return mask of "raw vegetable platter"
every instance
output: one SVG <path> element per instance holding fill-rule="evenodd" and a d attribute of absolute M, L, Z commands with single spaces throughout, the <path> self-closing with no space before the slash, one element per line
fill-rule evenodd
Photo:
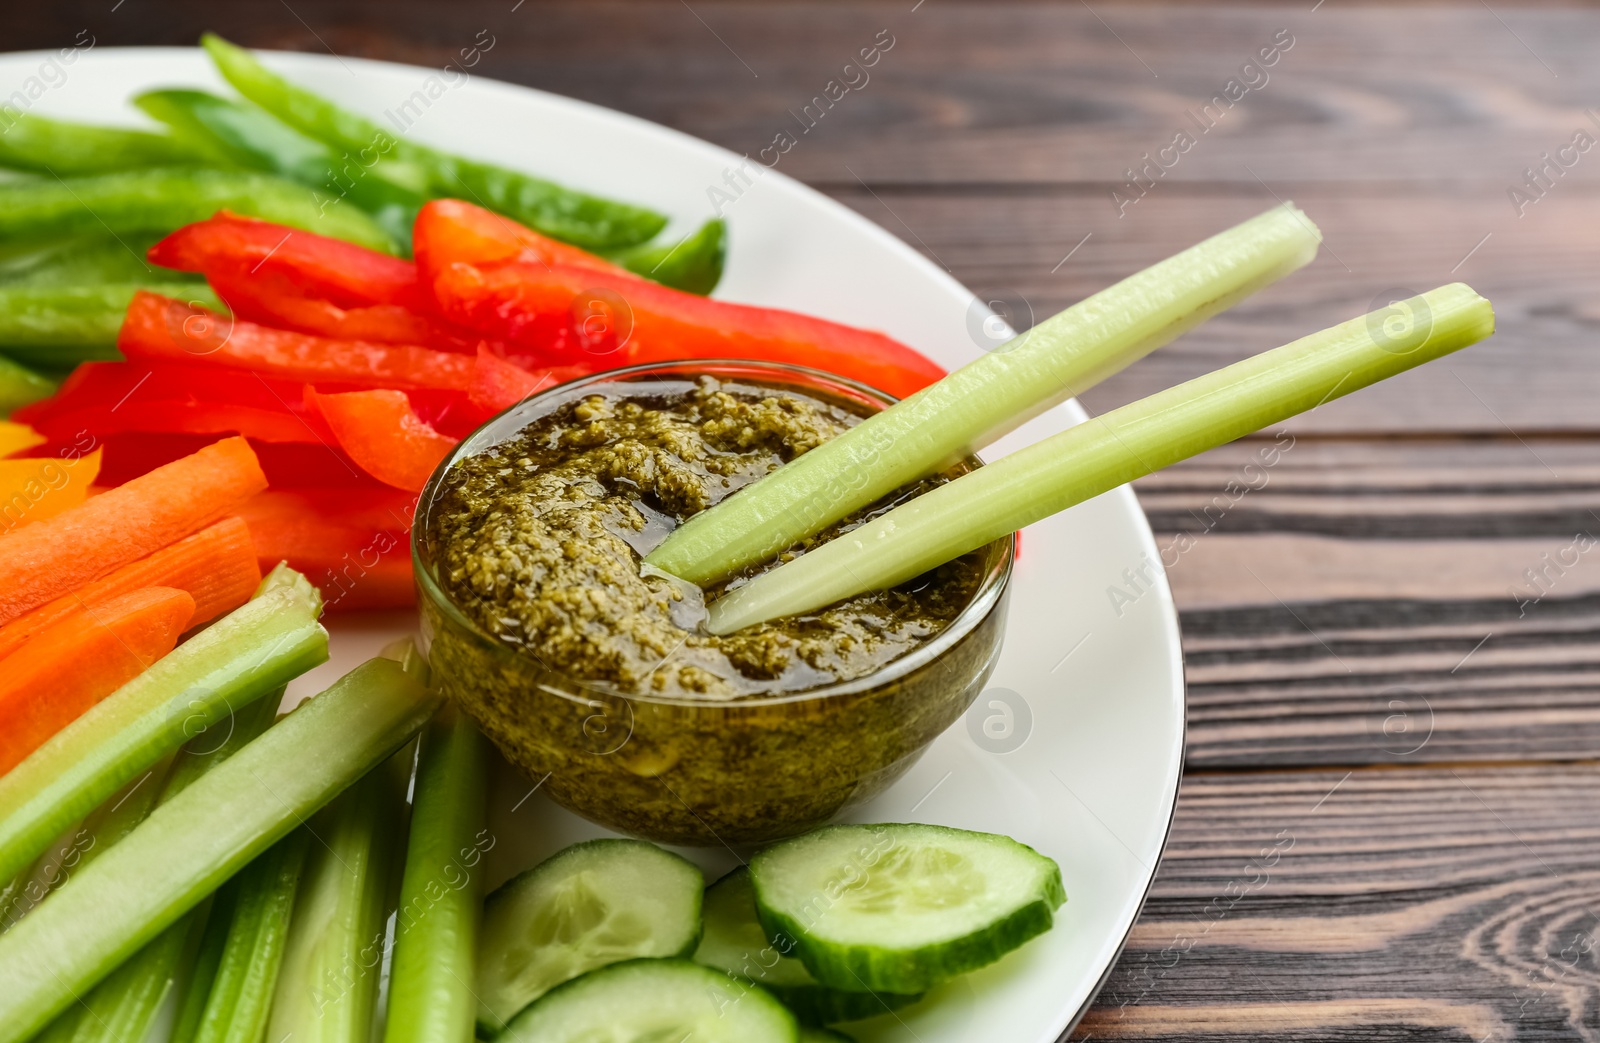
<path fill-rule="evenodd" d="M 855 822 L 931 822 L 1014 836 L 1059 862 L 1069 898 L 1051 931 L 999 963 L 935 990 L 924 1003 L 849 1029 L 862 1041 L 1055 1040 L 1081 1012 L 1114 959 L 1149 886 L 1170 822 L 1182 758 L 1183 704 L 1181 661 L 1173 605 L 1163 582 L 1117 614 L 1104 593 L 1129 569 L 1157 560 L 1153 540 L 1131 493 L 1120 489 L 1025 529 L 1000 665 L 967 719 L 940 738 L 916 767 L 886 794 L 850 815 Z M 864 219 L 772 170 L 763 170 L 725 210 L 731 245 L 718 298 L 786 308 L 884 331 L 952 370 L 980 355 L 972 295 L 910 248 Z M 567 99 L 475 78 L 439 97 L 406 133 L 417 140 L 671 213 L 672 233 L 687 234 L 712 214 L 709 191 L 745 159 L 666 129 Z M 198 50 L 141 49 L 88 52 L 38 106 L 41 113 L 102 123 L 133 122 L 123 99 L 145 89 L 176 85 L 223 88 Z M 546 801 L 536 783 L 499 764 L 491 787 L 487 883 L 490 888 L 574 842 L 607 833 Z M 350 59 L 273 54 L 272 68 L 379 120 L 423 86 L 432 70 Z M 388 612 L 332 619 L 331 660 L 292 683 L 287 702 L 318 692 L 416 626 L 414 613 Z M 1030 422 L 984 454 L 992 459 L 1083 419 L 1070 403 Z M 737 863 L 731 850 L 683 849 L 713 880 Z M 0 57 L 0 83 L 20 82 L 39 67 L 43 54 Z"/>

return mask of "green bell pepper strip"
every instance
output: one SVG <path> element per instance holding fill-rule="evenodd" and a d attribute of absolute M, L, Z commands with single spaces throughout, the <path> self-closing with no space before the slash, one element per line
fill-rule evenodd
<path fill-rule="evenodd" d="M 0 1043 L 23 1043 L 117 966 L 319 808 L 394 753 L 431 718 L 441 701 L 391 661 L 377 658 L 358 667 L 325 692 L 308 701 L 230 759 L 153 812 L 144 824 L 104 857 L 79 874 L 0 939 Z"/>
<path fill-rule="evenodd" d="M 6 417 L 17 408 L 53 395 L 57 387 L 57 382 L 37 372 L 16 361 L 0 354 L 0 417 Z"/>
<path fill-rule="evenodd" d="M 483 901 L 486 799 L 488 754 L 485 740 L 472 721 L 451 707 L 444 708 L 422 737 L 413 797 L 413 811 L 396 922 L 384 1043 L 432 1043 L 439 1040 L 472 1038 L 477 1004 L 471 985 L 476 979 L 476 950 Z"/>
<path fill-rule="evenodd" d="M 385 176 L 383 161 L 366 166 L 333 149 L 294 130 L 258 106 L 198 90 L 172 89 L 147 92 L 134 98 L 134 105 L 172 128 L 175 135 L 229 164 L 280 175 L 317 189 L 330 199 L 344 201 L 370 214 L 397 241 L 409 248 L 414 217 L 428 197 Z"/>
<path fill-rule="evenodd" d="M 554 238 L 598 251 L 621 249 L 649 241 L 666 225 L 666 216 L 647 209 L 604 199 L 496 165 L 455 156 L 396 136 L 372 121 L 347 111 L 268 70 L 251 52 L 208 33 L 201 40 L 220 72 L 241 94 L 299 132 L 348 153 L 359 163 L 389 162 L 391 174 L 426 195 L 461 197 L 524 223 Z"/>
<path fill-rule="evenodd" d="M 0 780 L 0 879 L 10 878 L 47 849 L 53 839 L 128 782 L 201 730 L 273 691 L 327 658 L 327 633 L 316 621 L 322 602 L 315 588 L 294 572 L 292 582 L 268 586 L 285 574 L 276 571 L 263 582 L 265 592 L 194 636 L 58 733 Z"/>
<path fill-rule="evenodd" d="M 0 167 L 64 177 L 110 173 L 148 167 L 205 164 L 207 156 L 174 136 L 137 130 L 64 121 L 30 113 L 10 114 L 8 125 L 0 136 Z"/>
<path fill-rule="evenodd" d="M 50 178 L 0 185 L 0 240 L 33 240 L 107 233 L 118 238 L 133 232 L 167 231 L 207 218 L 222 208 L 393 253 L 395 245 L 390 236 L 367 215 L 356 208 L 334 206 L 304 185 L 258 172 L 165 167 L 68 179 Z"/>
<path fill-rule="evenodd" d="M 679 290 L 708 296 L 715 288 L 723 274 L 726 254 L 726 223 L 718 218 L 705 223 L 695 232 L 674 244 L 637 246 L 610 254 L 609 259 L 635 273 Z"/>

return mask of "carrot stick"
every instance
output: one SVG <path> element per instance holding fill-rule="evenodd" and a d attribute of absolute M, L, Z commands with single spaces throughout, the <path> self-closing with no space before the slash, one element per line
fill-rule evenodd
<path fill-rule="evenodd" d="M 0 660 L 18 648 L 35 633 L 83 607 L 93 607 L 150 585 L 171 587 L 186 591 L 196 601 L 191 626 L 198 626 L 236 608 L 250 598 L 262 578 L 249 526 L 240 517 L 230 517 L 141 559 L 121 567 L 102 578 L 35 609 L 0 627 Z"/>
<path fill-rule="evenodd" d="M 273 490 L 259 495 L 241 508 L 264 568 L 285 560 L 321 590 L 326 611 L 408 607 L 416 602 L 408 539 L 416 496 L 399 490 L 361 488 L 345 490 L 331 489 Z"/>
<path fill-rule="evenodd" d="M 234 511 L 242 501 L 266 488 L 266 479 L 251 448 L 243 438 L 234 437 L 221 440 L 189 456 L 160 467 L 50 519 L 21 528 L 0 539 L 0 625 L 195 532 Z"/>
<path fill-rule="evenodd" d="M 48 739 L 172 650 L 194 613 L 195 601 L 186 591 L 165 587 L 147 587 L 92 607 L 82 608 L 38 632 L 18 653 L 8 659 L 0 683 L 0 775 L 11 770 Z"/>

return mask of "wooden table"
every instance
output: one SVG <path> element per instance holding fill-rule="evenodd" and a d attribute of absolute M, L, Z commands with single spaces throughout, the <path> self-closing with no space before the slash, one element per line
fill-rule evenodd
<path fill-rule="evenodd" d="M 1462 278 L 1496 302 L 1502 327 L 1495 341 L 1138 484 L 1162 545 L 1187 534 L 1168 572 L 1182 612 L 1190 690 L 1188 768 L 1170 844 L 1148 907 L 1099 1000 L 1072 1038 L 1556 1040 L 1600 1038 L 1600 547 L 1600 190 L 1600 96 L 1600 11 L 1491 4 L 1355 7 L 1344 0 L 1251 6 L 964 2 L 786 3 L 303 2 L 215 3 L 93 0 L 9 11 L 6 48 L 61 46 L 86 26 L 101 44 L 189 44 L 208 26 L 252 45 L 354 54 L 441 66 L 484 34 L 494 42 L 475 72 L 611 105 L 747 153 L 760 149 L 882 32 L 894 44 L 783 160 L 781 166 L 913 243 L 984 297 L 1040 317 L 1279 199 L 1294 198 L 1322 225 L 1327 245 L 1315 265 L 1092 392 L 1086 404 L 1099 410 L 1365 310 L 1375 302 Z M 1192 146 L 1160 155 L 1183 130 Z M 1245 63 L 1276 44 L 1272 65 Z"/>

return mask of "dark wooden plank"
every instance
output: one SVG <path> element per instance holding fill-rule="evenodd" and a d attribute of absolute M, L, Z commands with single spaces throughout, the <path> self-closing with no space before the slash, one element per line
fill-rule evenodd
<path fill-rule="evenodd" d="M 1195 1040 L 1291 1037 L 1324 1040 L 1562 1041 L 1593 1038 L 1600 1010 L 1600 822 L 1600 766 L 1585 764 L 1542 768 L 1224 774 L 1186 778 L 1173 833 L 1150 901 L 1099 1001 L 1072 1038 Z"/>
<path fill-rule="evenodd" d="M 755 153 L 781 129 L 801 130 L 794 117 L 882 30 L 896 44 L 783 161 L 783 170 L 813 182 L 854 183 L 849 168 L 873 183 L 1084 183 L 1109 188 L 1191 123 L 1187 116 L 1240 80 L 1236 93 L 1257 82 L 1171 171 L 1168 180 L 1253 184 L 1298 181 L 1467 180 L 1502 188 L 1543 153 L 1570 139 L 1600 95 L 1600 73 L 1590 49 L 1600 14 L 1589 9 L 1543 10 L 1348 5 L 1117 7 L 1108 14 L 1079 4 L 879 3 L 512 3 L 496 0 L 385 3 L 380 20 L 365 3 L 343 0 L 288 10 L 271 0 L 225 5 L 179 0 L 128 7 L 79 0 L 18 10 L 6 38 L 10 48 L 59 46 L 86 26 L 107 44 L 188 44 L 209 27 L 258 46 L 324 50 L 442 66 L 484 31 L 496 41 L 474 72 L 582 97 L 687 130 L 742 152 Z M 1283 29 L 1295 42 L 1263 75 L 1238 71 Z"/>
<path fill-rule="evenodd" d="M 1590 441 L 1326 440 L 1285 435 L 1253 438 L 1138 482 L 1181 613 L 1189 690 L 1189 764 L 1194 767 L 1582 758 L 1600 747 L 1600 462 Z M 1112 603 L 1130 594 L 1107 590 Z"/>
<path fill-rule="evenodd" d="M 1505 437 L 1507 433 L 1600 431 L 1600 368 L 1594 365 L 1600 307 L 1591 288 L 1600 284 L 1600 253 L 1580 230 L 1600 225 L 1600 183 L 1571 184 L 1520 220 L 1501 189 L 1449 191 L 1429 186 L 1384 188 L 1301 186 L 1293 198 L 1324 231 L 1325 245 L 1316 262 L 1083 396 L 1088 407 L 1099 412 L 1387 303 L 1398 293 L 1420 292 L 1453 280 L 1466 280 L 1495 302 L 1500 328 L 1493 342 L 1331 403 L 1289 425 L 1295 432 L 1454 432 Z M 1173 184 L 1151 194 L 1125 219 L 1096 194 L 839 188 L 834 195 L 932 256 L 985 301 L 1001 301 L 1019 323 L 1041 318 L 1276 202 L 1273 194 L 1259 186 L 1217 192 Z"/>
<path fill-rule="evenodd" d="M 1503 319 L 1496 343 L 1320 410 L 1296 431 L 1594 431 L 1600 370 L 1588 363 L 1600 315 L 1589 289 L 1600 282 L 1600 256 L 1583 233 L 1600 219 L 1600 149 L 1585 157 L 1520 217 L 1507 192 L 1526 167 L 1584 125 L 1599 135 L 1599 64 L 1567 60 L 1600 30 L 1600 11 L 1514 12 L 1518 34 L 1564 75 L 1554 78 L 1486 11 L 1347 9 L 1326 3 L 1262 90 L 1251 95 L 1170 173 L 1119 213 L 1117 179 L 1228 66 L 1218 59 L 1259 36 L 1278 14 L 1259 7 L 1167 13 L 1141 7 L 1117 9 L 1118 34 L 1166 72 L 1151 79 L 1082 5 L 904 5 L 730 4 L 539 5 L 511 14 L 503 5 L 398 3 L 380 26 L 356 3 L 323 4 L 299 21 L 272 3 L 220 8 L 186 1 L 163 4 L 163 16 L 120 20 L 98 7 L 39 8 L 25 16 L 14 46 L 50 44 L 88 25 L 108 42 L 188 42 L 209 22 L 254 44 L 322 48 L 438 65 L 482 28 L 497 41 L 474 72 L 547 87 L 634 111 L 745 151 L 759 149 L 831 75 L 822 55 L 846 59 L 887 24 L 896 40 L 871 75 L 783 159 L 779 169 L 810 179 L 933 256 L 979 293 L 1039 316 L 1291 194 L 1325 227 L 1328 243 L 1318 265 L 1087 396 L 1097 411 L 1366 309 L 1381 292 L 1466 278 L 1497 302 Z M 717 36 L 762 74 L 753 77 Z"/>

